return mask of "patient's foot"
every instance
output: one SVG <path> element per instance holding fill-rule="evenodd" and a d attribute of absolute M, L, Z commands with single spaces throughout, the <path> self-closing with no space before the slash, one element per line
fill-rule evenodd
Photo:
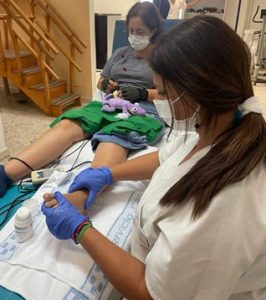
<path fill-rule="evenodd" d="M 81 214 L 86 215 L 86 211 L 84 207 L 85 203 L 86 198 L 87 200 L 88 194 L 86 191 L 76 191 L 76 192 L 69 194 L 64 194 L 64 197 L 69 201 L 78 209 Z M 53 193 L 45 193 L 43 196 L 44 201 L 46 202 L 46 206 L 56 208 L 58 205 L 57 201 L 54 197 Z"/>
<path fill-rule="evenodd" d="M 0 165 L 0 197 L 3 197 L 5 194 L 7 190 L 12 183 L 12 180 L 8 177 L 6 173 L 3 165 Z"/>

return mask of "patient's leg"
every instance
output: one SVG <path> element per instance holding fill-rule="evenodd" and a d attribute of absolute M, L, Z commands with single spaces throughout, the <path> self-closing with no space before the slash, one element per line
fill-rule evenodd
<path fill-rule="evenodd" d="M 110 167 L 127 160 L 128 150 L 117 144 L 107 142 L 103 142 L 98 145 L 93 162 L 92 161 L 91 167 L 99 167 L 106 166 Z M 82 191 L 78 191 L 68 194 L 64 195 L 69 201 L 79 209 L 80 213 L 84 214 L 85 210 L 84 209 L 85 200 L 86 200 L 88 196 L 88 192 L 84 190 L 80 190 Z M 46 193 L 43 197 L 49 207 L 53 207 L 57 205 L 56 199 L 53 199 L 53 194 Z"/>
<path fill-rule="evenodd" d="M 75 142 L 87 137 L 78 123 L 70 120 L 62 120 L 45 133 L 26 149 L 17 155 L 16 157 L 24 162 L 34 169 L 39 169 L 54 160 Z M 0 197 L 3 197 L 11 183 L 17 181 L 32 171 L 23 163 L 19 160 L 13 159 L 4 166 L 0 164 Z"/>
<path fill-rule="evenodd" d="M 18 158 L 24 161 L 28 164 L 34 169 L 38 169 L 53 161 L 74 143 L 87 137 L 84 133 L 78 122 L 73 121 L 69 120 L 62 120 L 37 139 L 34 143 L 27 148 L 16 156 Z M 4 167 L 6 173 L 9 178 L 14 182 L 26 175 L 30 173 L 30 169 L 18 160 L 10 160 Z"/>

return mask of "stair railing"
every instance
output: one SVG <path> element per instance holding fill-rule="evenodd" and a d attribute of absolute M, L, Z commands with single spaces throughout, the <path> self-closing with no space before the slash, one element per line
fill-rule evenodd
<path fill-rule="evenodd" d="M 44 88 L 44 103 L 48 110 L 51 106 L 51 100 L 49 84 L 49 78 L 59 79 L 59 77 L 46 62 L 46 56 L 53 60 L 54 58 L 44 45 L 40 43 L 42 34 L 38 33 L 37 37 L 33 35 L 35 31 L 32 25 L 32 21 L 29 22 L 30 18 L 26 16 L 24 12 L 21 13 L 21 9 L 17 9 L 15 13 L 12 9 L 12 3 L 9 7 L 5 1 L 4 7 L 2 1 L 0 1 L 0 5 L 2 5 L 6 11 L 6 14 L 2 14 L 1 18 L 4 24 L 5 44 L 5 49 L 11 48 L 9 44 L 11 40 L 14 49 L 17 66 L 16 72 L 20 78 L 20 84 L 24 86 L 24 76 L 23 72 L 22 59 L 20 53 L 19 42 L 23 44 L 27 49 L 36 59 L 40 68 L 41 75 L 43 80 Z M 31 41 L 38 42 L 38 50 L 33 48 L 17 31 L 14 27 L 13 22 L 16 22 L 19 26 L 23 28 L 25 33 L 28 35 Z M 49 40 L 45 41 L 46 46 L 49 45 L 49 49 L 53 49 L 55 53 L 58 53 L 57 49 L 54 46 Z M 28 26 L 27 28 L 25 24 L 22 24 L 23 20 L 27 20 L 26 23 Z M 14 70 L 10 70 L 11 73 Z"/>
<path fill-rule="evenodd" d="M 14 0 L 0 0 L 0 5 L 5 9 L 5 14 L 0 15 L 0 18 L 3 22 L 3 29 L 5 44 L 5 49 L 9 49 L 9 43 L 12 42 L 16 56 L 18 73 L 23 83 L 23 70 L 21 60 L 19 53 L 19 43 L 22 43 L 32 54 L 38 61 L 43 79 L 45 99 L 47 106 L 51 106 L 51 101 L 49 85 L 49 76 L 59 80 L 59 76 L 54 72 L 50 66 L 50 62 L 54 59 L 53 55 L 55 54 L 62 53 L 67 59 L 69 63 L 69 72 L 70 92 L 73 92 L 73 78 L 74 68 L 81 72 L 81 69 L 75 60 L 75 50 L 81 53 L 87 46 L 70 27 L 66 20 L 62 17 L 49 0 L 29 0 L 32 15 L 28 16 L 16 3 Z M 51 22 L 56 25 L 58 29 L 62 32 L 69 42 L 69 51 L 66 50 L 54 37 L 51 32 Z M 46 26 L 37 20 L 35 13 L 36 8 L 39 8 L 45 12 L 45 20 Z M 16 30 L 17 24 L 25 33 L 24 37 L 28 37 L 30 42 L 27 42 Z M 16 22 L 16 26 L 12 25 Z"/>
<path fill-rule="evenodd" d="M 5 72 L 7 71 L 7 66 L 5 56 L 5 44 L 3 36 L 2 38 L 2 33 L 0 29 L 0 54 L 1 64 L 3 61 Z M 2 22 L 7 19 L 7 16 L 5 15 L 0 15 L 0 21 L 2 21 Z M 6 29 L 7 31 L 6 25 L 4 26 L 3 24 L 3 32 L 5 37 L 6 35 Z"/>
<path fill-rule="evenodd" d="M 73 79 L 74 77 L 74 68 L 76 68 L 79 72 L 83 71 L 81 69 L 75 61 L 75 50 L 82 54 L 83 53 L 83 49 L 87 47 L 86 43 L 80 39 L 76 33 L 73 30 L 69 24 L 61 15 L 51 2 L 48 0 L 30 0 L 31 12 L 34 17 L 35 15 L 35 9 L 40 8 L 44 12 L 45 16 L 46 24 L 46 29 L 36 18 L 34 21 L 44 33 L 46 37 L 54 43 L 59 51 L 66 57 L 69 62 L 69 75 L 70 91 L 72 94 L 74 85 Z M 63 46 L 55 39 L 51 33 L 51 22 L 56 26 L 69 42 L 69 53 L 65 50 Z"/>

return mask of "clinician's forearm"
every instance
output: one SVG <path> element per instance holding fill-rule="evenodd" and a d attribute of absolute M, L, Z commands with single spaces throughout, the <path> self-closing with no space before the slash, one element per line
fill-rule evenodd
<path fill-rule="evenodd" d="M 80 242 L 84 249 L 86 250 L 110 281 L 125 298 L 130 299 L 137 299 L 150 300 L 152 299 L 148 292 L 145 281 L 145 265 L 140 261 L 128 253 L 118 247 L 106 238 L 94 228 L 91 228 L 86 231 L 81 238 Z"/>
<path fill-rule="evenodd" d="M 159 152 L 157 151 L 144 155 L 143 155 L 134 159 L 127 160 L 126 162 L 116 165 L 111 168 L 112 175 L 114 181 L 125 180 L 145 180 L 150 179 L 155 171 L 159 166 L 160 165 L 159 160 Z"/>

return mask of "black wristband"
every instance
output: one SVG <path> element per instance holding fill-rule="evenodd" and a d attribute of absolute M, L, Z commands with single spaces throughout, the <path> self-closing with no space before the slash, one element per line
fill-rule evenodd
<path fill-rule="evenodd" d="M 149 93 L 148 92 L 147 90 L 143 88 L 144 89 L 138 89 L 139 91 L 139 95 L 140 95 L 139 99 L 142 100 L 147 100 L 148 98 Z"/>

